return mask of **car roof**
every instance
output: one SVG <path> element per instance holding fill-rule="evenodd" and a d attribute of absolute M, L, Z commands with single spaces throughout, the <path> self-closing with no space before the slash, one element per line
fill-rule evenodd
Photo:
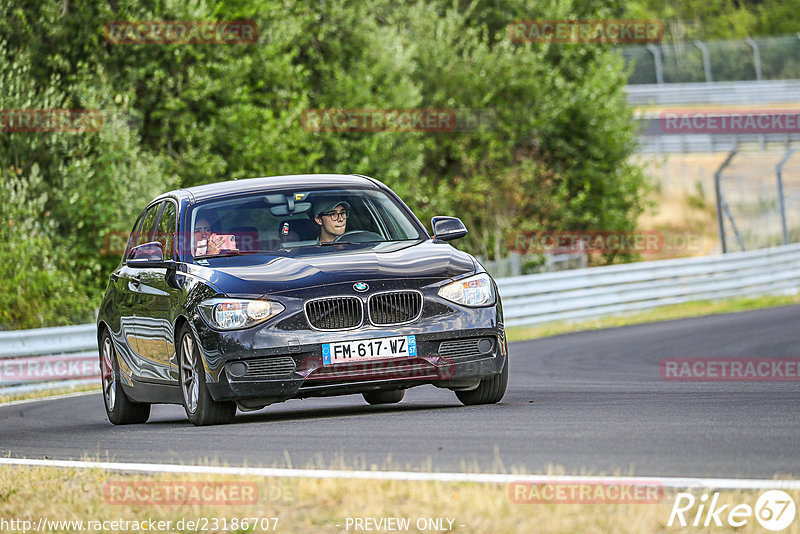
<path fill-rule="evenodd" d="M 379 182 L 365 176 L 336 174 L 305 174 L 303 175 L 292 175 L 263 177 L 214 183 L 196 186 L 166 193 L 158 198 L 169 196 L 189 196 L 197 201 L 236 194 L 288 188 L 350 187 L 357 186 L 364 187 L 379 188 Z"/>

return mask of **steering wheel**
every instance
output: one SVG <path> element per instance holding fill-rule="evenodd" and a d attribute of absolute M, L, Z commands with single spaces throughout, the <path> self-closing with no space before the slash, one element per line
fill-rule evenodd
<path fill-rule="evenodd" d="M 372 242 L 377 241 L 381 242 L 385 240 L 380 234 L 371 231 L 355 230 L 353 231 L 346 232 L 336 238 L 333 242 L 336 243 L 342 241 L 354 243 Z"/>

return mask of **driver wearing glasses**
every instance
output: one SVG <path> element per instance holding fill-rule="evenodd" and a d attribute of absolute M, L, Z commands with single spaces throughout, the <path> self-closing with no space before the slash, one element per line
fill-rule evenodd
<path fill-rule="evenodd" d="M 350 205 L 346 201 L 331 200 L 329 201 L 323 201 L 320 205 L 316 206 L 314 219 L 320 228 L 319 243 L 331 242 L 340 236 L 345 233 L 347 220 L 350 208 Z"/>

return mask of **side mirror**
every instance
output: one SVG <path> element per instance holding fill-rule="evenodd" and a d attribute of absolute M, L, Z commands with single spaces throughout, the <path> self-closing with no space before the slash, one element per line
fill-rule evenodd
<path fill-rule="evenodd" d="M 461 220 L 455 217 L 437 216 L 431 219 L 434 239 L 438 239 L 446 241 L 457 239 L 465 236 L 469 232 Z"/>
<path fill-rule="evenodd" d="M 126 262 L 129 267 L 149 268 L 156 267 L 169 267 L 173 262 L 164 260 L 163 245 L 159 242 L 150 242 L 132 248 L 129 254 Z"/>

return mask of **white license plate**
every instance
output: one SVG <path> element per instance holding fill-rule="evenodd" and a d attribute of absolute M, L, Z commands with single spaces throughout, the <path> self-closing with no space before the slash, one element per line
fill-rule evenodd
<path fill-rule="evenodd" d="M 415 335 L 378 338 L 347 342 L 322 344 L 323 364 L 328 365 L 343 363 L 404 357 L 409 358 L 418 356 Z"/>

